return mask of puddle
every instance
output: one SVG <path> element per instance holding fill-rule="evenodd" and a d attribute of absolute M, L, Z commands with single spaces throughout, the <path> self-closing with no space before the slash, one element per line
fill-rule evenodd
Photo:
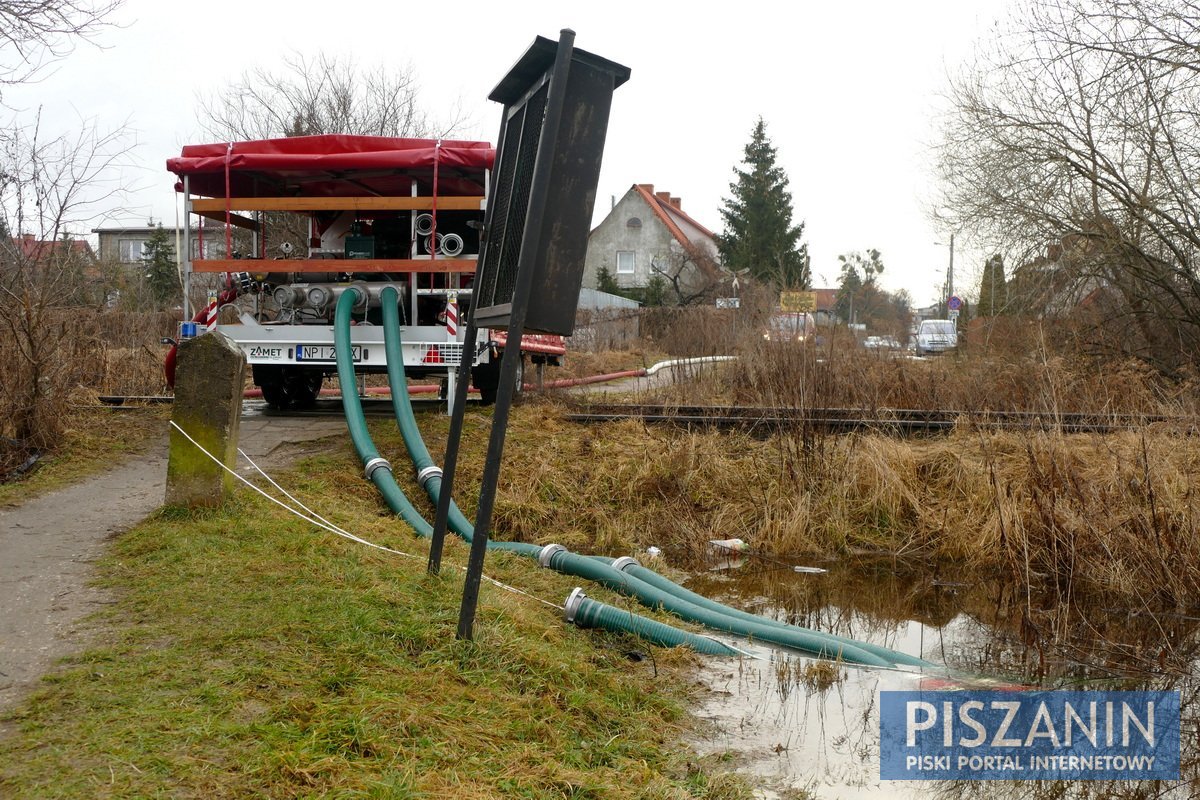
<path fill-rule="evenodd" d="M 696 711 L 712 724 L 710 731 L 692 744 L 702 753 L 727 755 L 736 768 L 765 781 L 764 797 L 863 798 L 1073 797 L 1192 798 L 1192 783 L 1200 787 L 1200 767 L 1197 763 L 1200 687 L 1194 654 L 1200 652 L 1200 623 L 1195 612 L 1158 614 L 1103 607 L 1068 606 L 1003 583 L 901 570 L 890 562 L 843 565 L 797 561 L 797 565 L 827 568 L 828 573 L 795 572 L 790 564 L 756 563 L 754 558 L 720 562 L 686 582 L 689 589 L 767 617 L 883 645 L 951 668 L 958 675 L 977 676 L 980 689 L 1016 684 L 1039 688 L 1180 690 L 1183 710 L 1181 783 L 1142 782 L 961 782 L 879 781 L 879 691 L 942 687 L 945 675 L 841 666 L 758 645 L 759 659 L 744 659 L 737 664 L 715 660 L 704 667 L 702 678 L 708 689 Z"/>

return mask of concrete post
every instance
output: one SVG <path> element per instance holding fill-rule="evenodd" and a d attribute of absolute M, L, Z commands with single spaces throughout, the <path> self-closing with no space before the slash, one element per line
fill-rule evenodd
<path fill-rule="evenodd" d="M 226 335 L 217 331 L 182 341 L 179 346 L 172 420 L 206 450 L 232 469 L 236 466 L 241 403 L 244 387 L 245 355 Z M 213 507 L 221 505 L 233 485 L 233 477 L 210 459 L 176 429 L 171 427 L 165 501 L 167 505 L 190 507 Z"/>

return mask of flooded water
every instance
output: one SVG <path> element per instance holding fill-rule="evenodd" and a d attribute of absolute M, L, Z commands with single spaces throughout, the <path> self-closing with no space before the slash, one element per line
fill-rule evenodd
<path fill-rule="evenodd" d="M 710 732 L 694 744 L 700 752 L 725 755 L 736 768 L 765 780 L 767 797 L 794 798 L 1044 798 L 1169 798 L 1200 797 L 1200 771 L 1197 767 L 1200 685 L 1195 664 L 1200 648 L 1200 614 L 1104 607 L 1103 601 L 1065 603 L 1050 594 L 1020 589 L 1001 580 L 966 579 L 881 561 L 843 565 L 796 561 L 783 563 L 750 558 L 718 561 L 686 583 L 690 589 L 763 616 L 879 644 L 948 667 L 952 674 L 840 666 L 755 644 L 756 659 L 710 661 L 702 676 L 709 690 L 697 712 L 712 723 Z M 879 691 L 951 688 L 1175 689 L 1182 692 L 1182 782 L 933 782 L 880 780 Z M 828 572 L 796 572 L 794 566 L 822 568 Z"/>

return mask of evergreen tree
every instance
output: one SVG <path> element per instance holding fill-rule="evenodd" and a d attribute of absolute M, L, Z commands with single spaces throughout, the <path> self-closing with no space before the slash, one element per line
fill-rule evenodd
<path fill-rule="evenodd" d="M 141 260 L 145 266 L 145 279 L 156 304 L 160 308 L 167 308 L 181 300 L 181 288 L 176 267 L 174 246 L 171 242 L 166 230 L 159 224 L 146 243 Z"/>
<path fill-rule="evenodd" d="M 660 275 L 653 275 L 648 281 L 643 293 L 642 301 L 644 306 L 649 307 L 661 307 L 666 305 L 667 295 L 667 284 L 664 278 Z"/>
<path fill-rule="evenodd" d="M 1004 272 L 1002 257 L 996 253 L 986 263 L 981 281 L 977 314 L 982 317 L 989 317 L 1004 313 L 1007 303 L 1008 295 Z"/>
<path fill-rule="evenodd" d="M 615 278 L 605 265 L 600 265 L 597 271 L 597 290 L 611 294 L 619 294 L 620 288 Z"/>
<path fill-rule="evenodd" d="M 788 188 L 788 177 L 776 163 L 776 150 L 766 136 L 765 123 L 760 116 L 744 151 L 745 170 L 735 167 L 736 180 L 730 184 L 731 196 L 725 200 L 721 212 L 725 227 L 724 233 L 716 237 L 724 268 L 735 271 L 747 269 L 754 279 L 775 284 L 778 288 L 809 289 L 811 284 L 807 245 L 802 242 L 804 223 L 792 224 L 792 198 Z"/>

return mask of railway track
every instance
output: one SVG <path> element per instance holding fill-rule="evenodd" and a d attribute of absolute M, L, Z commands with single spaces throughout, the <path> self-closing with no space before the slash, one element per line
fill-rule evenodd
<path fill-rule="evenodd" d="M 871 430 L 894 435 L 937 434 L 961 426 L 977 429 L 1060 431 L 1066 433 L 1109 433 L 1137 428 L 1149 424 L 1171 425 L 1190 435 L 1200 426 L 1200 421 L 1191 418 L 1154 415 L 996 411 L 979 412 L 942 409 L 784 408 L 756 406 L 712 406 L 645 404 L 587 404 L 566 415 L 567 420 L 586 424 L 636 419 L 652 424 L 773 432 L 781 430 L 806 429 L 831 433 Z M 244 413 L 273 417 L 312 417 L 339 416 L 343 413 L 340 399 L 322 397 L 309 409 L 282 411 L 269 408 L 264 401 L 251 399 L 243 401 Z M 99 400 L 107 406 L 170 402 L 170 397 L 104 396 Z M 366 416 L 392 416 L 391 399 L 362 398 L 362 406 Z M 423 397 L 412 397 L 415 406 L 440 404 L 435 396 Z"/>
<path fill-rule="evenodd" d="M 1149 415 L 1030 412 L 1006 411 L 972 412 L 945 409 L 779 408 L 752 406 L 682 406 L 623 404 L 591 404 L 567 415 L 572 422 L 591 423 L 636 419 L 655 424 L 668 424 L 686 427 L 708 427 L 770 431 L 786 429 L 809 429 L 835 433 L 869 430 L 902 435 L 945 432 L 962 425 L 980 429 L 1051 430 L 1067 433 L 1109 433 L 1157 423 L 1176 425 L 1191 431 L 1196 428 L 1196 419 Z"/>
<path fill-rule="evenodd" d="M 269 417 L 315 417 L 340 416 L 344 413 L 340 397 L 319 397 L 310 408 L 303 409 L 281 410 L 270 408 L 264 400 L 249 398 L 243 400 L 243 414 L 258 415 Z M 108 395 L 97 398 L 104 407 L 119 408 L 158 404 L 168 404 L 173 402 L 173 396 L 124 396 Z M 368 416 L 392 416 L 393 412 L 390 398 L 368 397 L 360 399 L 364 412 Z M 433 406 L 443 403 L 434 396 L 414 396 L 410 400 L 415 407 Z"/>

